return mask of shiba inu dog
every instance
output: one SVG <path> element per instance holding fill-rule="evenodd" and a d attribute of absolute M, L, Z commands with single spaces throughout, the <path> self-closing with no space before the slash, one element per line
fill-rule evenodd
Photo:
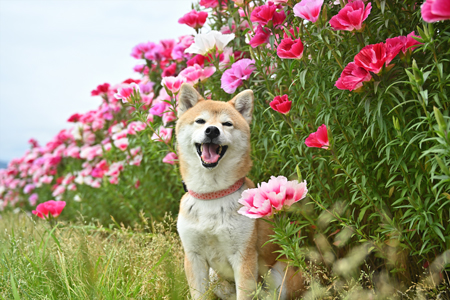
<path fill-rule="evenodd" d="M 204 100 L 194 88 L 187 84 L 183 84 L 180 91 L 178 109 L 178 120 L 176 126 L 177 147 L 180 163 L 180 171 L 188 192 L 181 199 L 177 227 L 185 253 L 185 269 L 192 299 L 201 299 L 211 286 L 216 295 L 223 299 L 251 299 L 250 295 L 256 288 L 261 276 L 271 270 L 269 282 L 265 284 L 282 299 L 290 299 L 303 290 L 303 280 L 300 273 L 296 273 L 292 268 L 287 268 L 286 264 L 276 260 L 278 247 L 270 243 L 262 246 L 267 242 L 272 231 L 269 224 L 262 220 L 251 219 L 236 212 L 242 205 L 238 203 L 242 192 L 255 186 L 245 175 L 250 171 L 252 163 L 250 157 L 250 125 L 252 118 L 254 96 L 252 90 L 245 90 L 228 102 Z"/>

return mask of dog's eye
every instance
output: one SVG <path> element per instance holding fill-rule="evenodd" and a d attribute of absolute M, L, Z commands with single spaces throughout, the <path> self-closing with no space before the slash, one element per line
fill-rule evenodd
<path fill-rule="evenodd" d="M 234 125 L 230 122 L 226 122 L 222 123 L 223 126 L 227 126 L 230 127 Z"/>
<path fill-rule="evenodd" d="M 201 119 L 198 119 L 194 121 L 198 124 L 205 124 L 206 123 L 205 120 Z"/>

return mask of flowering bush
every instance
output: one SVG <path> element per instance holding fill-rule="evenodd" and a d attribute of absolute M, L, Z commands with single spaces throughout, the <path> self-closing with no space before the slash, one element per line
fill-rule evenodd
<path fill-rule="evenodd" d="M 197 35 L 137 44 L 130 52 L 139 61 L 133 69 L 139 74 L 118 84 L 101 84 L 90 93 L 101 101 L 97 110 L 70 115 L 71 128 L 62 130 L 44 146 L 30 140 L 30 148 L 22 157 L 12 160 L 7 169 L 0 171 L 0 209 L 24 208 L 29 211 L 38 203 L 51 198 L 67 201 L 64 217 L 73 218 L 79 213 L 107 224 L 112 214 L 117 221 L 129 224 L 138 219 L 141 210 L 160 218 L 166 211 L 176 212 L 182 193 L 173 134 L 178 90 L 181 83 L 192 84 L 207 99 L 227 100 L 232 95 L 250 87 L 256 93 L 252 129 L 252 149 L 253 167 L 250 177 L 256 182 L 264 182 L 274 174 L 283 175 L 244 193 L 241 212 L 252 217 L 270 215 L 285 206 L 292 206 L 291 211 L 274 215 L 274 242 L 280 244 L 282 255 L 295 266 L 306 268 L 304 252 L 336 274 L 350 248 L 364 244 L 367 272 L 387 270 L 400 281 L 408 282 L 424 271 L 419 267 L 450 247 L 450 199 L 449 72 L 450 15 L 445 0 L 428 0 L 421 6 L 415 1 L 357 1 L 326 2 L 319 0 L 285 1 L 235 1 L 201 0 L 194 8 L 196 12 L 207 11 L 211 30 L 207 32 L 190 17 L 179 16 L 198 31 Z M 302 174 L 308 182 L 308 194 L 305 198 L 306 186 L 299 188 L 300 202 L 288 195 L 288 182 L 302 181 Z"/>

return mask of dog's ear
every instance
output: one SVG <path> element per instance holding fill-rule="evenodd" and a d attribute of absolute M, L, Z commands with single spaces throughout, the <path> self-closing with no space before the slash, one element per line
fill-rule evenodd
<path fill-rule="evenodd" d="M 253 109 L 254 96 L 253 91 L 248 89 L 241 92 L 237 95 L 231 100 L 228 102 L 233 105 L 238 112 L 241 113 L 245 120 L 251 125 Z"/>
<path fill-rule="evenodd" d="M 183 83 L 180 89 L 180 93 L 178 101 L 178 117 L 182 117 L 180 116 L 185 113 L 187 110 L 195 105 L 200 101 L 204 101 L 203 97 L 190 85 L 186 83 Z"/>

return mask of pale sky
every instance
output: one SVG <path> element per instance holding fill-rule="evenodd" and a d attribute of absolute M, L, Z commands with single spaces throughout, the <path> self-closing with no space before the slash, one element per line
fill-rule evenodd
<path fill-rule="evenodd" d="M 64 0 L 0 0 L 0 161 L 8 161 L 15 157 L 20 157 L 28 147 L 27 141 L 31 138 L 36 138 L 42 146 L 62 129 L 72 127 L 66 121 L 70 115 L 94 109 L 100 104 L 100 97 L 90 97 L 90 91 L 100 84 L 107 82 L 111 84 L 118 83 L 130 77 L 139 79 L 139 75 L 133 71 L 133 66 L 144 63 L 130 57 L 132 47 L 141 42 L 151 41 L 156 42 L 162 39 L 176 38 L 186 34 L 194 34 L 194 30 L 185 25 L 178 24 L 178 19 L 191 10 L 192 0 Z"/>

